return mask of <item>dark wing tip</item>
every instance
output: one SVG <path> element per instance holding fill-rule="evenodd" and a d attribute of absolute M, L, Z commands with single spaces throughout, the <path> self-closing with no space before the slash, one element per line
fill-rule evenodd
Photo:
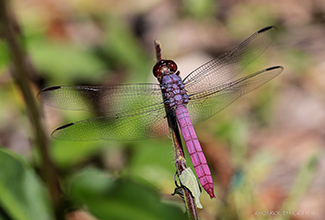
<path fill-rule="evenodd" d="M 44 93 L 44 92 L 56 90 L 61 88 L 61 86 L 51 86 L 53 87 L 48 87 L 41 90 L 37 95 L 37 99 L 42 102 L 42 97 Z"/>
<path fill-rule="evenodd" d="M 61 86 L 51 86 L 53 87 L 49 87 L 42 89 L 42 92 L 56 90 L 61 88 Z"/>
<path fill-rule="evenodd" d="M 68 123 L 70 124 L 66 124 L 62 126 L 61 126 L 54 130 L 52 134 L 56 131 L 64 129 L 73 125 L 75 124 L 73 123 Z"/>
<path fill-rule="evenodd" d="M 61 126 L 57 128 L 51 133 L 51 137 L 57 139 L 63 139 L 59 137 L 61 136 L 59 135 L 58 137 L 58 132 L 60 135 L 60 130 L 62 130 L 71 126 L 75 124 L 73 123 L 68 123 L 70 124 L 66 124 Z"/>
<path fill-rule="evenodd" d="M 276 30 L 278 29 L 274 26 L 270 26 L 263 28 L 256 33 L 261 33 L 266 31 L 270 29 L 275 29 Z"/>
<path fill-rule="evenodd" d="M 285 69 L 281 66 L 275 66 L 273 67 L 267 68 L 266 71 L 270 71 L 276 69 Z"/>

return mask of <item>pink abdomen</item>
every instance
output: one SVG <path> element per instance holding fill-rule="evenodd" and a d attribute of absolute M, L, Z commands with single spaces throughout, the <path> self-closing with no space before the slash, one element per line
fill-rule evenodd
<path fill-rule="evenodd" d="M 202 186 L 205 190 L 210 196 L 211 198 L 215 197 L 214 193 L 213 182 L 211 175 L 211 173 L 199 142 L 195 132 L 187 110 L 184 105 L 178 105 L 175 109 L 176 116 L 186 145 L 189 153 L 198 178 Z"/>

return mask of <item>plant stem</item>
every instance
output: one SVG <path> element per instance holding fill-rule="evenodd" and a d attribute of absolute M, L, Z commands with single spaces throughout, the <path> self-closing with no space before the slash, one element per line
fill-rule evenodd
<path fill-rule="evenodd" d="M 7 0 L 0 0 L 0 33 L 1 35 L 7 43 L 11 54 L 13 65 L 13 69 L 12 73 L 13 77 L 21 91 L 25 101 L 29 117 L 34 131 L 35 137 L 34 137 L 36 146 L 41 156 L 41 163 L 40 167 L 42 176 L 46 183 L 55 209 L 57 219 L 64 219 L 63 215 L 59 214 L 59 208 L 61 201 L 61 191 L 57 174 L 48 150 L 49 148 L 49 142 L 44 130 L 41 118 L 40 108 L 37 106 L 34 93 L 32 92 L 31 85 L 29 78 L 32 68 L 31 64 L 27 65 L 26 58 L 26 53 L 23 48 L 18 42 L 18 39 L 21 38 L 20 33 L 16 31 L 20 29 L 11 10 Z"/>
<path fill-rule="evenodd" d="M 174 124 L 170 121 L 171 116 L 167 116 L 170 129 L 171 136 L 172 138 L 175 161 L 176 173 L 178 177 L 180 176 L 184 169 L 186 169 L 186 162 L 184 154 L 180 136 L 178 127 L 177 126 L 173 128 L 170 126 Z M 196 207 L 194 199 L 189 191 L 186 187 L 182 187 L 182 192 L 184 196 L 184 199 L 185 205 L 189 219 L 198 220 L 198 216 Z"/>

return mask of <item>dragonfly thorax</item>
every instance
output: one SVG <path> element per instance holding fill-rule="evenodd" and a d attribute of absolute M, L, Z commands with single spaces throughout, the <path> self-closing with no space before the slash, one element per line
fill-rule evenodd
<path fill-rule="evenodd" d="M 171 75 L 166 75 L 162 77 L 161 82 L 161 87 L 164 99 L 165 104 L 171 107 L 176 106 L 183 104 L 187 104 L 189 101 L 189 97 L 184 89 L 184 85 L 181 79 L 178 75 L 174 74 L 169 74 Z"/>

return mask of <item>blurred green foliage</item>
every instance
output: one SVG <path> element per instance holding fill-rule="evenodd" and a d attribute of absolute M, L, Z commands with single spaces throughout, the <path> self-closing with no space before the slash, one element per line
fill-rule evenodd
<path fill-rule="evenodd" d="M 69 191 L 73 199 L 74 199 L 81 204 L 86 204 L 92 214 L 101 219 L 131 220 L 142 219 L 154 220 L 163 219 L 187 219 L 186 215 L 176 206 L 162 203 L 158 195 L 152 190 L 133 181 L 126 179 L 119 179 L 115 180 L 104 172 L 94 169 L 89 168 L 74 175 L 71 179 L 71 185 Z"/>
<path fill-rule="evenodd" d="M 47 193 L 46 188 L 33 169 L 25 160 L 13 153 L 0 148 L 0 159 L 1 163 L 0 176 L 0 205 L 1 209 L 0 216 L 4 215 L 3 219 L 7 219 L 9 215 L 9 219 L 26 220 L 41 219 L 48 220 L 53 219 L 53 211 L 50 206 L 49 197 Z"/>

